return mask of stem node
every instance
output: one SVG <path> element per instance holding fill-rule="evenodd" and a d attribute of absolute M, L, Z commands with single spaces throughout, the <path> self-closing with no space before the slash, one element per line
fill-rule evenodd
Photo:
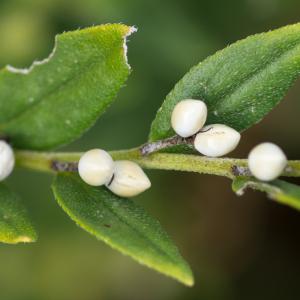
<path fill-rule="evenodd" d="M 51 165 L 51 169 L 56 172 L 74 172 L 78 171 L 78 163 L 76 162 L 64 162 L 56 160 L 52 160 L 50 164 Z"/>
<path fill-rule="evenodd" d="M 195 138 L 195 135 L 187 138 L 183 138 L 177 135 L 174 136 L 169 138 L 148 143 L 145 144 L 140 147 L 140 152 L 142 156 L 145 156 L 155 152 L 157 152 L 164 149 L 179 145 L 192 145 Z"/>

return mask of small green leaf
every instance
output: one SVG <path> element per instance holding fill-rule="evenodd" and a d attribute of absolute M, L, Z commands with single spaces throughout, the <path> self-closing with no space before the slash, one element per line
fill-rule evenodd
<path fill-rule="evenodd" d="M 37 238 L 37 235 L 33 226 L 30 220 L 26 210 L 20 200 L 19 197 L 3 184 L 0 184 L 0 242 L 12 244 L 23 242 L 25 243 L 30 242 L 35 242 Z"/>
<path fill-rule="evenodd" d="M 264 192 L 266 192 L 270 198 L 280 203 L 291 207 L 295 209 L 300 210 L 300 187 L 294 184 L 289 183 L 281 180 L 277 180 L 270 182 L 262 182 L 252 178 L 243 177 L 239 177 L 234 180 L 232 186 L 233 190 L 239 195 L 243 194 L 244 190 L 249 187 L 250 188 Z"/>
<path fill-rule="evenodd" d="M 174 132 L 171 127 L 170 120 L 172 111 L 177 102 L 186 98 L 202 99 L 208 105 L 208 117 L 207 124 L 217 123 L 226 124 L 240 131 L 245 130 L 261 120 L 282 98 L 290 87 L 300 74 L 300 22 L 277 30 L 255 35 L 239 41 L 210 57 L 191 69 L 176 85 L 174 89 L 169 93 L 153 121 L 149 138 L 153 141 L 172 136 Z"/>
<path fill-rule="evenodd" d="M 118 91 L 122 87 L 130 72 L 130 68 L 127 62 L 126 43 L 126 37 L 136 30 L 134 28 L 119 24 L 110 24 L 64 33 L 57 36 L 54 50 L 48 58 L 40 62 L 36 62 L 28 69 L 16 69 L 9 66 L 0 71 L 0 132 L 10 137 L 15 147 L 31 149 L 47 149 L 55 147 L 71 142 L 88 129 L 105 110 L 115 97 Z"/>
<path fill-rule="evenodd" d="M 145 265 L 173 278 L 189 286 L 193 285 L 193 278 L 192 273 L 188 265 L 183 259 L 175 246 L 161 227 L 159 223 L 147 214 L 143 209 L 130 199 L 123 199 L 116 196 L 104 188 L 98 188 L 92 187 L 86 184 L 76 175 L 68 173 L 63 173 L 56 176 L 53 186 L 53 191 L 56 199 L 65 212 L 81 227 L 91 234 L 95 236 L 123 254 L 129 255 L 140 263 Z"/>

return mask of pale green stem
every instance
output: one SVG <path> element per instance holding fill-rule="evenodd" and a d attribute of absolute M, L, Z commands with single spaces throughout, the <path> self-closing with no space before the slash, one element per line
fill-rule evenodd
<path fill-rule="evenodd" d="M 142 156 L 140 148 L 134 148 L 129 150 L 112 151 L 110 153 L 115 160 L 130 160 L 134 161 L 144 168 L 150 169 L 171 170 L 193 172 L 222 176 L 232 178 L 243 175 L 251 175 L 247 167 L 247 159 L 219 158 L 210 158 L 198 155 L 163 153 L 153 153 L 147 156 Z M 54 173 L 53 163 L 77 162 L 82 154 L 83 153 L 70 153 L 48 152 L 20 151 L 15 151 L 17 167 L 18 166 L 39 171 Z M 288 165 L 281 176 L 300 177 L 300 161 L 289 161 Z"/>

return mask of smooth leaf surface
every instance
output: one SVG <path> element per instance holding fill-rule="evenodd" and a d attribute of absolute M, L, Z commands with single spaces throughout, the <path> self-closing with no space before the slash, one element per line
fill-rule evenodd
<path fill-rule="evenodd" d="M 208 58 L 190 70 L 176 85 L 168 95 L 153 121 L 149 139 L 153 141 L 172 136 L 174 132 L 171 127 L 170 120 L 172 111 L 177 102 L 186 98 L 202 99 L 208 105 L 208 117 L 207 124 L 217 123 L 226 124 L 240 131 L 244 130 L 261 120 L 282 98 L 290 87 L 300 74 L 300 23 L 293 25 L 287 26 L 280 29 L 252 36 L 237 42 Z"/>
<path fill-rule="evenodd" d="M 33 242 L 37 240 L 37 235 L 28 215 L 27 212 L 18 196 L 7 187 L 3 184 L 0 184 L 0 242 L 14 244 L 22 242 Z"/>
<path fill-rule="evenodd" d="M 36 62 L 28 69 L 16 69 L 9 66 L 0 71 L 0 133 L 9 136 L 15 147 L 31 149 L 47 149 L 59 146 L 70 142 L 77 138 L 92 125 L 114 99 L 130 73 L 130 68 L 127 62 L 126 43 L 126 37 L 136 30 L 134 28 L 119 24 L 108 24 L 64 33 L 56 37 L 55 47 L 51 55 L 46 59 L 40 62 Z"/>
<path fill-rule="evenodd" d="M 266 192 L 269 197 L 274 200 L 278 202 L 289 206 L 295 209 L 300 210 L 300 187 L 294 184 L 289 183 L 281 180 L 277 180 L 270 182 L 262 182 L 252 178 L 241 177 L 234 180 L 232 187 L 235 192 L 239 194 L 243 194 L 243 193 L 246 188 L 250 188 L 264 192 Z"/>
<path fill-rule="evenodd" d="M 151 217 L 138 205 L 130 199 L 123 199 L 116 196 L 104 188 L 97 188 L 87 185 L 76 175 L 68 173 L 63 173 L 56 176 L 53 186 L 53 191 L 56 199 L 65 212 L 81 227 L 96 237 L 122 253 L 130 256 L 137 261 L 166 275 L 170 276 L 187 285 L 193 285 L 193 278 L 192 273 L 187 263 L 183 260 L 176 247 L 163 230 L 158 222 Z"/>

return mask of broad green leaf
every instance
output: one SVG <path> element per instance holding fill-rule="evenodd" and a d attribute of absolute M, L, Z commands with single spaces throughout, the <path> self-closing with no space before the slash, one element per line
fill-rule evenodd
<path fill-rule="evenodd" d="M 250 188 L 264 192 L 266 192 L 270 198 L 278 202 L 289 206 L 298 210 L 300 210 L 300 187 L 294 184 L 289 183 L 281 180 L 277 180 L 270 182 L 262 182 L 252 178 L 241 177 L 234 180 L 232 187 L 235 192 L 239 194 L 243 194 L 244 190 L 249 187 Z"/>
<path fill-rule="evenodd" d="M 193 285 L 193 278 L 192 273 L 187 263 L 183 260 L 176 247 L 163 230 L 158 222 L 148 215 L 143 209 L 130 199 L 119 198 L 104 188 L 100 188 L 92 187 L 86 184 L 76 175 L 68 173 L 62 173 L 56 176 L 53 186 L 53 190 L 55 197 L 59 204 L 63 209 L 77 224 L 88 232 L 122 253 L 130 256 L 138 262 L 156 270 L 177 280 L 189 286 Z"/>
<path fill-rule="evenodd" d="M 208 107 L 208 117 L 207 124 L 219 123 L 228 125 L 240 131 L 245 130 L 261 120 L 282 98 L 290 87 L 300 74 L 300 22 L 280 29 L 252 36 L 237 42 L 208 58 L 194 67 L 181 79 L 167 96 L 155 119 L 152 124 L 149 140 L 157 140 L 174 135 L 170 122 L 171 114 L 176 103 L 185 98 L 203 99 Z"/>
<path fill-rule="evenodd" d="M 8 66 L 0 71 L 0 133 L 10 137 L 15 147 L 31 149 L 47 149 L 59 146 L 70 142 L 77 138 L 92 125 L 114 99 L 130 73 L 130 68 L 127 62 L 126 37 L 136 30 L 134 28 L 119 24 L 109 24 L 65 33 L 57 36 L 54 49 L 48 58 L 40 62 L 36 62 L 28 69 L 18 69 Z"/>
<path fill-rule="evenodd" d="M 0 242 L 14 244 L 22 242 L 26 243 L 36 241 L 37 235 L 25 209 L 18 196 L 7 187 L 3 184 L 0 184 Z"/>

